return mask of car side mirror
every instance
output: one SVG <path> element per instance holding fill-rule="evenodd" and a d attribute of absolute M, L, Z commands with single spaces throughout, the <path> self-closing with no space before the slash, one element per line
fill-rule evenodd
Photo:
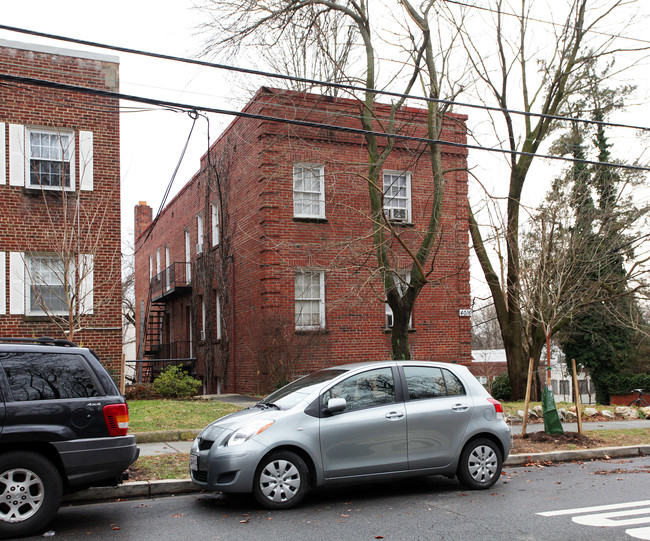
<path fill-rule="evenodd" d="M 328 400 L 326 412 L 330 414 L 334 414 L 342 411 L 346 409 L 347 403 L 345 398 L 332 398 Z"/>

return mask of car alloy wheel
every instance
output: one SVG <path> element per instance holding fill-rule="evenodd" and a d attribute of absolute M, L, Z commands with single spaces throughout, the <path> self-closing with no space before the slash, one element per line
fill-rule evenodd
<path fill-rule="evenodd" d="M 491 487 L 498 479 L 501 473 L 502 465 L 502 460 L 501 453 L 497 446 L 491 441 L 486 439 L 478 439 L 469 443 L 462 452 L 457 473 L 459 480 L 468 487 L 474 489 L 483 489 Z"/>
<path fill-rule="evenodd" d="M 39 476 L 30 470 L 21 468 L 17 468 L 3 472 L 0 476 L 0 509 L 0 520 L 12 523 L 25 521 L 34 515 L 41 507 L 44 497 L 44 488 L 43 483 Z"/>
<path fill-rule="evenodd" d="M 62 483 L 60 475 L 53 464 L 43 456 L 28 452 L 11 452 L 0 456 L 0 537 L 17 537 L 35 533 L 46 526 L 58 509 L 62 496 Z"/>
<path fill-rule="evenodd" d="M 279 451 L 267 456 L 259 465 L 256 472 L 254 484 L 254 495 L 258 502 L 265 507 L 274 509 L 289 508 L 298 504 L 303 498 L 306 493 L 309 482 L 307 468 L 303 460 L 295 453 L 288 451 Z"/>

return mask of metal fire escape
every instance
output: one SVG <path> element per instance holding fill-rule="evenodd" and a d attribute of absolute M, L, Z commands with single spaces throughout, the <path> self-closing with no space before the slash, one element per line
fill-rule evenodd
<path fill-rule="evenodd" d="M 160 372 L 166 364 L 173 363 L 182 364 L 188 368 L 191 374 L 194 374 L 195 359 L 190 356 L 189 345 L 189 341 L 183 342 L 163 343 L 163 328 L 168 302 L 191 293 L 190 270 L 190 263 L 175 262 L 151 279 L 144 314 L 141 343 L 139 343 L 137 377 L 138 382 L 151 382 Z"/>

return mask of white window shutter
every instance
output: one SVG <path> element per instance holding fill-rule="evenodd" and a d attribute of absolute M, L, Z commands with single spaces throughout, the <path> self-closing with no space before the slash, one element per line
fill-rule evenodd
<path fill-rule="evenodd" d="M 0 252 L 0 315 L 6 315 L 6 257 L 5 252 Z"/>
<path fill-rule="evenodd" d="M 23 254 L 18 252 L 11 252 L 10 255 L 10 314 L 25 314 L 25 266 Z"/>
<path fill-rule="evenodd" d="M 21 125 L 10 124 L 9 129 L 9 158 L 10 162 L 9 167 L 10 181 L 10 185 L 15 186 L 25 186 L 25 173 L 27 166 L 28 160 L 26 156 L 25 141 L 25 127 Z"/>
<path fill-rule="evenodd" d="M 88 315 L 93 314 L 94 304 L 94 280 L 93 276 L 94 270 L 94 258 L 92 254 L 79 255 L 78 278 L 80 280 L 79 293 L 80 297 L 79 299 L 80 313 Z"/>
<path fill-rule="evenodd" d="M 5 123 L 0 122 L 0 185 L 6 185 L 6 142 L 5 127 Z"/>
<path fill-rule="evenodd" d="M 80 189 L 83 190 L 92 191 L 94 182 L 93 177 L 94 169 L 93 146 L 93 133 L 88 131 L 79 131 L 79 158 L 80 172 L 79 176 L 80 180 Z"/>

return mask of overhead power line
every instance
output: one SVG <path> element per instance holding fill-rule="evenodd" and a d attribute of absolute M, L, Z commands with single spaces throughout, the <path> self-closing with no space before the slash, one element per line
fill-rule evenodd
<path fill-rule="evenodd" d="M 478 10 L 511 17 L 521 20 L 531 21 L 556 27 L 564 28 L 567 25 L 560 23 L 556 23 L 552 21 L 522 15 L 515 13 L 507 12 L 484 6 L 480 6 L 475 4 L 470 4 L 457 0 L 444 0 L 444 2 Z M 650 40 L 645 39 L 613 34 L 605 32 L 593 30 L 590 30 L 591 33 L 611 38 L 615 38 L 632 41 L 645 44 L 650 45 Z M 576 27 L 570 26 L 571 29 Z"/>
<path fill-rule="evenodd" d="M 216 63 L 200 60 L 112 45 L 26 29 L 0 24 L 0 30 L 4 30 L 61 41 L 137 55 L 230 71 L 308 84 L 316 86 L 324 86 L 348 91 L 369 92 L 374 94 L 456 106 L 495 112 L 508 113 L 528 117 L 562 121 L 646 131 L 650 131 L 650 127 L 617 123 L 556 115 L 552 115 L 457 101 L 441 99 L 370 88 L 348 84 L 325 81 L 269 72 L 253 69 Z"/>
<path fill-rule="evenodd" d="M 74 92 L 79 92 L 92 95 L 141 103 L 191 112 L 196 111 L 275 122 L 293 125 L 343 132 L 361 135 L 370 135 L 398 140 L 409 141 L 459 148 L 464 148 L 505 154 L 543 158 L 559 161 L 613 167 L 641 171 L 650 171 L 650 167 L 646 167 L 634 165 L 610 163 L 517 151 L 450 141 L 392 133 L 387 133 L 322 123 L 311 121 L 285 118 L 242 111 L 238 111 L 187 104 L 131 95 L 105 90 L 83 87 L 28 77 L 5 74 L 0 74 L 0 80 L 23 84 Z"/>

